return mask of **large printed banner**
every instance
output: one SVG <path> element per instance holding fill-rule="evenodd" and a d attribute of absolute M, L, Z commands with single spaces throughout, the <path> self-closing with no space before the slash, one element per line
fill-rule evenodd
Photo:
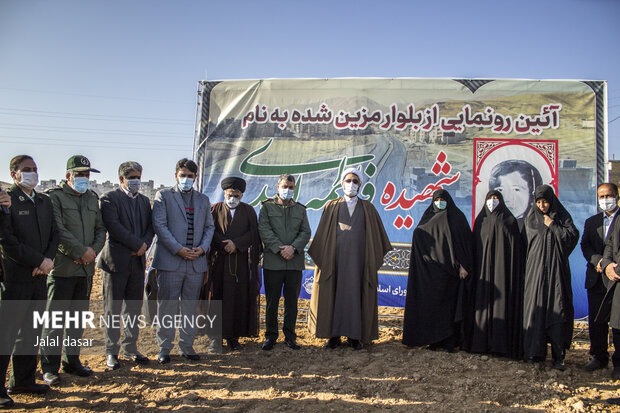
<path fill-rule="evenodd" d="M 379 305 L 404 306 L 412 232 L 436 189 L 444 188 L 450 192 L 457 205 L 472 222 L 482 207 L 485 195 L 492 188 L 503 192 L 508 207 L 519 220 L 533 205 L 532 193 L 536 186 L 546 182 L 553 187 L 581 230 L 585 219 L 596 213 L 596 185 L 605 181 L 606 137 L 605 123 L 606 83 L 599 81 L 566 81 L 443 79 L 273 79 L 212 82 L 200 82 L 199 87 L 200 102 L 198 131 L 195 142 L 195 155 L 200 167 L 200 187 L 215 203 L 224 200 L 219 181 L 229 175 L 244 177 L 248 184 L 243 200 L 259 210 L 261 201 L 276 194 L 277 177 L 284 173 L 296 175 L 295 199 L 306 205 L 311 226 L 315 231 L 325 203 L 342 195 L 339 179 L 344 168 L 353 166 L 362 171 L 366 179 L 359 196 L 371 201 L 379 212 L 394 248 L 385 258 L 379 277 Z M 571 257 L 576 318 L 587 315 L 587 302 L 584 284 L 586 263 L 578 247 Z M 307 254 L 301 298 L 310 298 L 314 265 Z"/>

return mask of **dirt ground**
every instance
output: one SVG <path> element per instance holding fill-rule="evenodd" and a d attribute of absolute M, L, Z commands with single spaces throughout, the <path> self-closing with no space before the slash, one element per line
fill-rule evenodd
<path fill-rule="evenodd" d="M 82 361 L 96 372 L 92 378 L 82 378 L 61 374 L 63 383 L 44 396 L 15 395 L 15 411 L 112 412 L 142 412 L 162 410 L 190 411 L 263 412 L 291 411 L 314 412 L 433 411 L 449 412 L 460 411 L 541 411 L 586 412 L 620 411 L 620 387 L 620 383 L 610 380 L 611 368 L 590 373 L 582 370 L 588 359 L 587 333 L 581 332 L 579 339 L 567 355 L 567 371 L 559 372 L 550 368 L 550 363 L 536 366 L 510 360 L 461 352 L 450 354 L 418 348 L 409 349 L 400 343 L 402 309 L 380 308 L 380 338 L 369 348 L 357 352 L 345 347 L 333 350 L 323 350 L 324 340 L 316 340 L 306 332 L 304 311 L 300 311 L 297 329 L 302 350 L 293 351 L 280 342 L 270 352 L 261 350 L 262 337 L 241 340 L 245 347 L 244 351 L 214 355 L 206 354 L 207 337 L 199 337 L 194 348 L 203 356 L 200 361 L 190 362 L 174 354 L 170 365 L 161 366 L 155 361 L 157 350 L 152 332 L 147 332 L 141 351 L 152 359 L 150 364 L 141 367 L 125 360 L 119 370 L 107 371 L 104 355 L 82 355 Z M 101 299 L 100 279 L 95 278 L 92 299 Z M 301 302 L 300 307 L 307 307 L 307 302 Z M 577 330 L 588 327 L 579 324 Z"/>

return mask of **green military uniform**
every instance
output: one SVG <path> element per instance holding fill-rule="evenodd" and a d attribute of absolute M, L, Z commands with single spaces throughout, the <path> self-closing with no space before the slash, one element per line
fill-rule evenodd
<path fill-rule="evenodd" d="M 297 302 L 301 286 L 302 272 L 305 266 L 305 248 L 311 236 L 311 231 L 307 217 L 305 205 L 292 201 L 287 205 L 277 196 L 262 202 L 258 226 L 259 233 L 264 246 L 263 253 L 263 275 L 266 299 L 266 327 L 265 338 L 277 340 L 278 334 L 277 313 L 280 296 L 283 291 L 285 303 L 285 309 L 283 333 L 288 340 L 296 341 L 295 327 L 297 315 Z M 290 245 L 295 248 L 295 255 L 293 259 L 287 261 L 280 254 L 280 246 Z"/>
<path fill-rule="evenodd" d="M 11 198 L 10 214 L 1 216 L 0 245 L 2 252 L 2 259 L 5 269 L 5 275 L 0 287 L 0 323 L 2 327 L 2 335 L 0 349 L 0 377 L 3 384 L 12 349 L 13 361 L 9 387 L 27 387 L 34 384 L 37 361 L 38 343 L 36 339 L 40 334 L 41 327 L 33 328 L 33 311 L 44 312 L 47 295 L 45 274 L 33 276 L 33 270 L 41 265 L 45 258 L 54 259 L 57 250 L 58 236 L 51 201 L 47 195 L 34 192 L 32 198 L 25 194 L 19 186 L 13 185 L 7 191 Z"/>
<path fill-rule="evenodd" d="M 75 191 L 63 180 L 60 185 L 49 190 L 48 193 L 53 205 L 59 232 L 59 246 L 54 262 L 54 268 L 47 280 L 48 301 L 47 311 L 88 311 L 88 301 L 95 268 L 95 262 L 84 265 L 74 263 L 86 252 L 88 246 L 98 254 L 103 247 L 106 235 L 106 231 L 99 206 L 97 194 L 90 190 L 82 194 Z M 41 364 L 43 373 L 57 373 L 60 366 L 60 345 L 55 346 L 46 346 L 41 348 Z M 79 347 L 68 346 L 63 348 L 62 357 L 63 366 L 76 369 L 80 364 L 79 357 Z M 61 344 L 63 337 L 62 329 L 51 329 L 43 329 L 42 337 L 48 342 L 54 341 Z M 82 335 L 82 328 L 65 328 L 64 337 L 79 339 Z"/>

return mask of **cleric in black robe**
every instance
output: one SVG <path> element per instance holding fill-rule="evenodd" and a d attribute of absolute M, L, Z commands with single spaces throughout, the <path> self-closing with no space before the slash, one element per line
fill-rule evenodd
<path fill-rule="evenodd" d="M 476 218 L 473 229 L 474 243 L 475 267 L 471 285 L 471 309 L 468 313 L 473 319 L 468 322 L 469 331 L 465 331 L 465 346 L 468 351 L 479 353 L 490 353 L 517 359 L 522 357 L 522 339 L 523 283 L 525 267 L 525 247 L 518 222 L 505 204 L 501 192 L 494 190 L 487 193 L 484 206 Z"/>
<path fill-rule="evenodd" d="M 224 191 L 225 201 L 212 205 L 212 213 L 215 226 L 215 230 L 209 254 L 209 270 L 206 280 L 206 295 L 209 300 L 222 300 L 222 336 L 226 341 L 230 350 L 240 350 L 244 347 L 237 340 L 241 337 L 252 337 L 258 335 L 258 302 L 260 283 L 257 265 L 261 249 L 255 210 L 249 205 L 240 201 L 247 185 L 242 178 L 231 177 L 223 180 L 221 186 Z"/>
<path fill-rule="evenodd" d="M 473 269 L 472 233 L 465 215 L 457 208 L 448 192 L 444 190 L 436 190 L 433 195 L 433 201 L 424 213 L 413 234 L 403 331 L 403 344 L 410 346 L 430 345 L 432 349 L 441 348 L 451 352 L 458 343 L 460 332 L 459 322 L 462 321 L 462 281 Z"/>
<path fill-rule="evenodd" d="M 579 234 L 570 215 L 556 197 L 552 188 L 547 185 L 541 185 L 535 189 L 536 206 L 529 211 L 525 221 L 525 228 L 528 242 L 524 293 L 524 355 L 530 362 L 543 361 L 546 357 L 546 343 L 551 342 L 554 369 L 565 370 L 564 362 L 565 350 L 569 348 L 572 340 L 574 311 L 572 299 L 571 274 L 569 263 L 569 256 L 578 242 Z"/>

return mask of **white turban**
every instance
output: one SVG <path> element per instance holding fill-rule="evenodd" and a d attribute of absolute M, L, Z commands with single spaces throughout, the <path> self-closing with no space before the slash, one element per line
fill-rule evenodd
<path fill-rule="evenodd" d="M 364 182 L 363 175 L 361 171 L 354 167 L 349 167 L 342 172 L 341 178 L 341 182 L 344 181 L 345 177 L 349 174 L 355 174 L 358 178 L 360 182 L 360 185 Z"/>

